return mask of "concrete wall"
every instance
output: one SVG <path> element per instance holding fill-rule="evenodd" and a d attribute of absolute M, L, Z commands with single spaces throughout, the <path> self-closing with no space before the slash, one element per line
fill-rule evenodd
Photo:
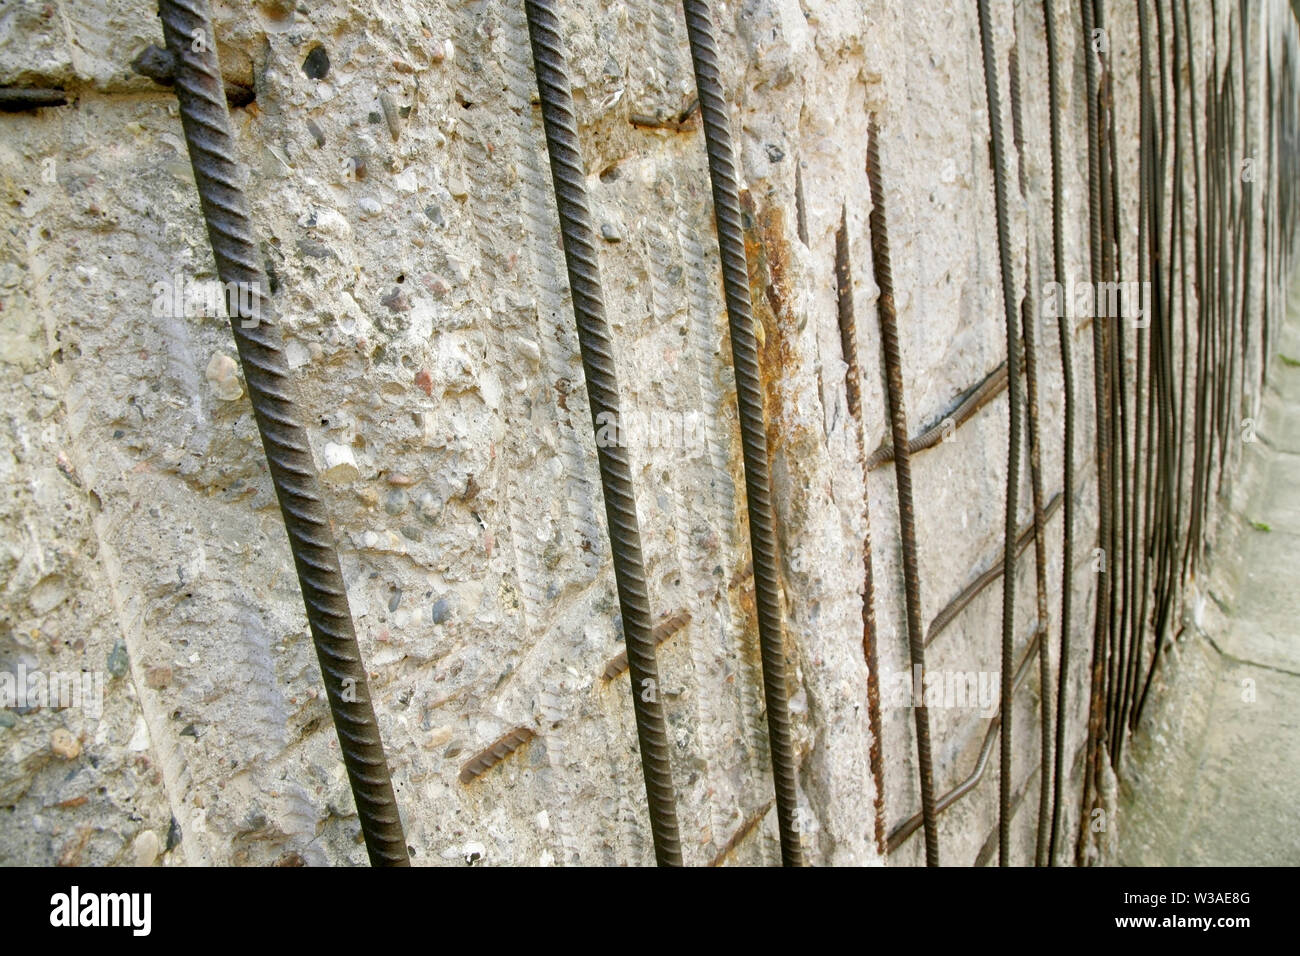
<path fill-rule="evenodd" d="M 352 606 L 415 864 L 646 863 L 653 860 L 626 676 L 604 676 L 622 648 L 594 454 L 521 2 L 302 4 L 265 0 L 214 10 L 226 81 L 256 92 L 233 116 L 258 232 L 326 487 Z M 129 65 L 162 32 L 148 0 L 9 2 L 0 11 L 0 83 L 67 88 L 71 105 L 0 117 L 2 395 L 0 669 L 103 673 L 103 707 L 0 711 L 0 862 L 359 863 L 366 860 L 281 525 L 225 317 L 177 314 L 160 292 L 215 277 L 173 95 Z M 715 6 L 749 207 L 752 279 L 764 346 L 805 841 L 813 863 L 881 863 L 875 821 L 879 784 L 886 830 L 919 810 L 911 710 L 885 707 L 880 741 L 870 734 L 860 616 L 868 501 L 881 673 L 908 669 L 893 467 L 862 473 L 861 458 L 888 437 L 869 237 L 865 155 L 869 115 L 879 119 L 909 422 L 919 432 L 1006 358 L 980 50 L 974 4 L 748 0 Z M 630 432 L 653 607 L 675 625 L 659 650 L 686 862 L 778 863 L 752 599 L 734 388 L 701 132 L 636 125 L 634 115 L 679 115 L 694 91 L 683 20 L 674 4 L 570 0 L 562 8 L 625 408 L 684 427 L 665 441 Z M 1001 554 L 1008 406 L 1005 391 L 951 438 L 913 461 L 925 620 Z M 1045 44 L 1040 3 L 992 3 L 1005 106 L 1008 48 L 1017 43 L 1024 90 L 1027 198 L 1011 207 L 1018 289 L 1027 247 L 1050 264 L 1050 182 Z M 1063 63 L 1067 269 L 1086 279 L 1086 166 L 1082 61 L 1075 3 L 1058 3 Z M 1074 647 L 1087 646 L 1095 581 L 1090 334 L 1081 324 L 1074 343 L 1079 408 Z M 1002 588 L 994 584 L 931 647 L 931 667 L 997 674 Z M 835 234 L 844 210 L 853 260 L 864 434 L 847 414 L 834 275 Z M 1037 675 L 1017 697 L 1015 859 L 1030 861 L 1037 804 Z M 941 820 L 943 862 L 970 864 L 996 824 L 996 768 Z M 932 710 L 938 789 L 967 775 L 988 725 L 985 712 Z M 1055 332 L 1039 336 L 1046 494 L 1062 486 L 1062 391 Z M 1136 95 L 1116 96 L 1128 242 L 1136 243 Z M 1109 3 L 1117 89 L 1134 90 L 1138 38 L 1132 4 Z M 473 756 L 518 727 L 535 736 L 469 784 L 458 777 Z M 1070 758 L 1080 751 L 1086 715 L 1084 653 L 1070 671 Z M 1019 647 L 1034 630 L 1033 550 L 1017 576 Z M 1047 542 L 1055 660 L 1062 560 L 1058 511 Z M 920 862 L 918 837 L 889 862 Z M 1028 474 L 1022 469 L 1020 524 L 1029 522 Z M 1277 43 L 1285 5 L 1266 2 Z M 869 768 L 873 744 L 883 752 L 883 782 Z M 1078 765 L 1064 819 L 1075 825 Z"/>

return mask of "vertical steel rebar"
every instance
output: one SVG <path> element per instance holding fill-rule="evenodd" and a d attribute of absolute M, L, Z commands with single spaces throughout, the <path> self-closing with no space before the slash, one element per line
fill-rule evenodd
<path fill-rule="evenodd" d="M 1092 325 L 1094 410 L 1098 506 L 1098 525 L 1097 540 L 1100 562 L 1096 569 L 1099 575 L 1090 664 L 1089 703 L 1081 811 L 1076 844 L 1076 862 L 1082 863 L 1087 839 L 1088 809 L 1093 797 L 1103 706 L 1101 698 L 1106 647 L 1105 640 L 1109 618 L 1110 534 L 1111 497 L 1108 473 L 1110 453 L 1105 322 L 1094 319 Z M 1092 0 L 1080 0 L 1086 92 L 1089 235 L 1089 280 L 1095 288 L 1102 275 L 1103 247 L 1106 241 L 1102 223 L 1102 131 L 1097 56 L 1092 46 L 1095 23 Z"/>
<path fill-rule="evenodd" d="M 682 0 L 704 128 L 731 341 L 739 411 L 765 697 L 783 861 L 787 866 L 802 866 L 803 859 L 797 819 L 797 766 L 790 726 L 780 593 L 778 547 L 771 496 L 763 396 L 739 201 L 739 178 L 732 144 L 729 111 L 723 92 L 713 21 L 708 0 Z"/>
<path fill-rule="evenodd" d="M 911 473 L 911 448 L 908 433 L 902 367 L 893 290 L 892 273 L 879 148 L 879 131 L 873 114 L 868 126 L 867 172 L 872 203 L 869 220 L 875 280 L 879 289 L 878 312 L 894 457 L 905 587 L 905 604 L 910 662 L 915 675 L 919 671 L 923 686 L 925 673 L 925 626 L 922 616 Z M 927 866 L 939 866 L 939 849 L 928 707 L 922 701 L 913 703 L 919 770 L 926 860 Z"/>
<path fill-rule="evenodd" d="M 585 188 L 585 175 L 555 0 L 524 0 L 570 288 L 593 425 L 598 436 L 611 421 L 622 435 L 618 389 L 611 336 L 606 318 L 592 223 Z M 596 444 L 617 589 L 621 610 L 641 758 L 657 862 L 664 866 L 681 866 L 682 860 L 664 714 L 658 695 L 659 682 L 631 472 L 625 445 L 598 440 Z"/>
<path fill-rule="evenodd" d="M 1151 53 L 1151 31 L 1146 0 L 1136 0 L 1139 42 L 1138 95 L 1139 125 L 1138 139 L 1137 272 L 1138 288 L 1154 288 L 1155 322 L 1150 314 L 1135 330 L 1136 356 L 1133 392 L 1132 490 L 1124 495 L 1125 552 L 1124 611 L 1112 717 L 1111 744 L 1112 761 L 1118 772 L 1122 764 L 1127 718 L 1126 705 L 1133 682 L 1133 663 L 1139 655 L 1144 628 L 1145 588 L 1138 569 L 1145 564 L 1148 553 L 1141 523 L 1145 503 L 1148 528 L 1150 523 L 1151 482 L 1142 483 L 1143 377 L 1150 369 L 1147 360 L 1148 327 L 1155 326 L 1150 335 L 1154 338 L 1161 316 L 1162 290 L 1159 268 L 1159 212 L 1162 201 L 1157 182 L 1161 160 L 1156 141 L 1155 99 L 1150 87 Z M 1151 343 L 1151 362 L 1156 360 L 1156 341 Z M 1153 383 L 1148 382 L 1147 401 L 1154 395 Z M 1122 336 L 1124 323 L 1118 323 Z M 1127 389 L 1121 378 L 1120 389 Z M 1148 418 L 1148 432 L 1153 420 Z"/>
<path fill-rule="evenodd" d="M 1040 711 L 1040 767 L 1039 817 L 1037 822 L 1034 859 L 1037 866 L 1045 866 L 1049 839 L 1050 791 L 1052 736 L 1052 690 L 1050 676 L 1048 589 L 1047 579 L 1046 526 L 1041 458 L 1041 436 L 1039 428 L 1039 395 L 1037 375 L 1037 299 L 1031 289 L 1023 298 L 1021 308 L 1021 322 L 1024 345 L 1026 372 L 1025 400 L 1027 411 L 1034 535 L 1037 624 L 1043 635 L 1039 643 Z M 1027 284 L 1033 272 L 1026 256 Z"/>
<path fill-rule="evenodd" d="M 1122 322 L 1104 321 L 1099 323 L 1105 335 L 1106 391 L 1109 412 L 1102 419 L 1108 426 L 1110 453 L 1107 470 L 1111 511 L 1106 549 L 1107 580 L 1109 584 L 1109 614 L 1106 620 L 1107 650 L 1102 688 L 1104 705 L 1101 721 L 1101 738 L 1107 753 L 1111 753 L 1110 715 L 1113 711 L 1116 673 L 1120 651 L 1121 621 L 1124 610 L 1124 568 L 1129 556 L 1125 549 L 1128 469 L 1127 406 L 1122 374 L 1125 339 Z M 1102 261 L 1103 281 L 1112 282 L 1122 279 L 1122 268 L 1118 156 L 1115 127 L 1114 74 L 1106 46 L 1098 51 L 1102 66 L 1099 80 L 1100 158 L 1103 232 Z M 1102 0 L 1094 4 L 1097 28 L 1105 31 Z"/>
<path fill-rule="evenodd" d="M 996 226 L 1003 302 L 1005 315 L 1009 390 L 1009 435 L 1004 537 L 1003 600 L 1001 656 L 1001 692 L 1002 724 L 1000 734 L 999 824 L 999 864 L 1010 866 L 1009 826 L 1011 817 L 1012 711 L 1014 648 L 1015 577 L 1020 446 L 1020 405 L 1016 398 L 1019 368 L 1017 317 L 1014 301 L 1013 271 L 1009 248 L 1004 148 L 996 63 L 988 4 L 988 0 L 979 0 L 978 13 L 989 119 L 994 180 Z"/>
<path fill-rule="evenodd" d="M 1027 422 L 1034 536 L 1037 627 L 1042 631 L 1038 646 L 1040 689 L 1040 725 L 1039 810 L 1036 828 L 1034 859 L 1036 867 L 1045 865 L 1049 836 L 1050 792 L 1052 734 L 1048 594 L 1046 540 L 1037 368 L 1037 346 L 1038 296 L 1035 287 L 1038 259 L 1030 253 L 1034 245 L 1031 226 L 1026 238 L 1024 288 L 1020 309 L 1025 368 Z M 1025 148 L 1021 102 L 1020 66 L 1017 40 L 1010 48 L 1008 60 L 1010 105 L 1014 145 L 1016 150 L 1019 193 L 1029 224 L 1035 220 L 1027 184 L 1027 152 Z"/>
<path fill-rule="evenodd" d="M 208 0 L 161 0 L 159 7 L 167 47 L 175 59 L 175 90 L 207 230 L 221 282 L 251 292 L 253 317 L 231 314 L 231 325 L 261 438 L 291 547 L 329 703 L 372 865 L 409 865 L 408 851 L 354 629 L 342 574 L 307 435 L 296 401 L 252 228 L 249 205 L 240 184 L 241 177 L 217 55 Z"/>
<path fill-rule="evenodd" d="M 1052 777 L 1052 807 L 1047 858 L 1048 865 L 1054 865 L 1058 838 L 1064 770 L 1066 699 L 1068 676 L 1073 582 L 1074 454 L 1074 376 L 1071 352 L 1072 335 L 1070 309 L 1062 308 L 1057 318 L 1063 380 L 1064 432 L 1064 510 L 1061 630 L 1055 721 L 1054 759 Z M 1063 217 L 1060 90 L 1058 41 L 1053 0 L 1043 0 L 1048 68 L 1052 197 L 1053 281 L 1063 283 L 1065 279 Z"/>

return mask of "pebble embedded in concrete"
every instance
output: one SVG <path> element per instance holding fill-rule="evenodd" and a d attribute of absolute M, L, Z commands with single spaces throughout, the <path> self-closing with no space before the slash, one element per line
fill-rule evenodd
<path fill-rule="evenodd" d="M 205 374 L 215 396 L 222 401 L 234 401 L 243 395 L 243 386 L 238 374 L 238 366 L 234 359 L 224 352 L 219 352 L 212 355 L 208 363 Z"/>
<path fill-rule="evenodd" d="M 322 477 L 326 480 L 336 484 L 345 484 L 357 480 L 359 472 L 353 451 L 350 446 L 334 442 L 327 442 L 322 451 L 323 464 Z"/>
<path fill-rule="evenodd" d="M 65 728 L 58 728 L 51 734 L 50 748 L 55 755 L 65 760 L 72 760 L 77 758 L 82 752 L 81 742 Z"/>
<path fill-rule="evenodd" d="M 135 865 L 139 867 L 145 867 L 152 866 L 157 859 L 160 847 L 160 842 L 156 834 L 151 830 L 145 830 L 137 836 L 133 844 L 133 854 Z"/>

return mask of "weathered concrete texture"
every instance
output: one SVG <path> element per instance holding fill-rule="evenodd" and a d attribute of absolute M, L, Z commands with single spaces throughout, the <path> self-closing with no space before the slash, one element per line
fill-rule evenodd
<path fill-rule="evenodd" d="M 1295 798 L 1300 748 L 1300 613 L 1293 571 L 1300 563 L 1300 434 L 1300 369 L 1286 360 L 1300 355 L 1300 298 L 1293 289 L 1290 317 L 1275 358 L 1255 441 L 1244 452 L 1243 477 L 1234 494 L 1230 519 L 1183 638 L 1164 662 L 1152 715 L 1143 724 L 1137 748 L 1125 769 L 1126 784 L 1120 819 L 1120 862 L 1129 865 L 1295 865 L 1300 863 L 1300 811 Z"/>
<path fill-rule="evenodd" d="M 609 666 L 622 650 L 589 422 L 521 3 L 490 0 L 302 5 L 266 0 L 215 9 L 225 80 L 257 94 L 232 115 L 256 225 L 318 461 L 414 863 L 646 863 L 653 860 L 626 676 Z M 173 96 L 128 66 L 161 32 L 150 3 L 136 0 L 10 3 L 0 42 L 0 82 L 64 86 L 73 105 L 0 118 L 4 452 L 0 665 L 112 672 L 100 721 L 66 710 L 7 714 L 0 730 L 0 862 L 130 862 L 158 841 L 164 863 L 362 863 L 365 858 L 277 510 L 224 318 L 174 308 L 170 290 L 215 276 Z M 866 453 L 887 435 L 864 165 L 869 116 L 879 119 L 910 428 L 929 427 L 1006 358 L 978 30 L 974 4 L 747 0 L 715 6 L 746 196 L 752 284 L 764 354 L 805 844 L 813 863 L 881 863 L 874 821 L 879 782 L 888 830 L 920 809 L 910 709 L 886 708 L 880 741 L 870 735 L 862 638 L 863 545 L 869 514 L 881 674 L 908 670 L 893 468 L 863 474 L 845 391 L 834 276 L 835 232 L 845 211 L 852 254 Z M 777 863 L 731 360 L 699 118 L 678 129 L 645 125 L 687 109 L 693 89 L 684 23 L 674 3 L 572 0 L 562 10 L 632 456 L 653 607 L 676 625 L 659 649 L 686 863 Z M 926 621 L 1000 555 L 1005 487 L 1007 395 L 913 464 Z M 1028 244 L 1040 270 L 1050 251 L 1046 62 L 1041 3 L 992 3 L 1005 111 L 1009 46 L 1017 43 L 1024 91 L 1026 154 L 1008 156 L 1011 183 L 1024 163 L 1027 191 L 1011 205 L 1018 291 Z M 1061 3 L 1066 269 L 1082 282 L 1088 257 L 1081 44 L 1073 14 Z M 1072 647 L 1090 643 L 1095 515 L 1090 331 L 1075 327 L 1078 486 Z M 997 676 L 1001 587 L 995 583 L 930 648 L 933 668 Z M 1037 812 L 1037 668 L 1015 701 L 1016 861 L 1029 861 Z M 977 789 L 941 820 L 944 862 L 974 863 L 995 824 L 996 760 Z M 988 715 L 955 707 L 933 711 L 937 785 L 945 791 L 971 772 Z M 1061 488 L 1063 397 L 1055 325 L 1039 336 L 1046 494 Z M 1077 815 L 1088 659 L 1075 652 L 1069 672 L 1068 834 Z M 1125 222 L 1136 220 L 1136 105 L 1118 99 Z M 1137 59 L 1132 5 L 1118 5 L 1110 27 L 1118 84 L 1131 83 Z M 1031 551 L 1015 579 L 1019 649 L 1035 627 Z M 460 770 L 517 727 L 533 732 L 507 758 L 462 783 Z M 1055 663 L 1062 564 L 1059 510 L 1047 528 Z M 1019 523 L 1030 519 L 1029 474 L 1023 468 Z M 869 770 L 873 742 L 884 752 L 883 782 Z M 915 838 L 891 859 L 917 862 Z"/>

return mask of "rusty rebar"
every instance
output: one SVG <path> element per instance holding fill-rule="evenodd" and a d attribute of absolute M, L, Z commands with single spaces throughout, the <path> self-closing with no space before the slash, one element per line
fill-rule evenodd
<path fill-rule="evenodd" d="M 797 764 L 790 727 L 780 594 L 778 545 L 771 496 L 763 394 L 740 209 L 739 178 L 732 142 L 728 105 L 723 92 L 714 27 L 708 0 L 684 0 L 683 4 L 705 136 L 730 333 L 739 412 L 765 696 L 782 855 L 785 866 L 803 865 L 802 851 L 797 822 Z"/>
<path fill-rule="evenodd" d="M 910 457 L 901 356 L 898 335 L 879 145 L 879 130 L 874 115 L 868 121 L 867 172 L 872 204 L 869 218 L 874 271 L 879 293 L 877 306 L 893 447 L 895 451 L 895 473 L 903 563 L 909 657 L 914 674 L 919 669 L 924 680 L 925 656 L 924 624 L 922 618 Z M 921 702 L 914 710 L 927 866 L 939 866 L 939 850 L 928 708 Z"/>
<path fill-rule="evenodd" d="M 862 461 L 864 535 L 863 540 L 863 560 L 862 641 L 864 660 L 868 669 L 867 680 L 868 717 L 872 740 L 869 751 L 869 760 L 875 791 L 875 835 L 879 851 L 884 855 L 886 848 L 883 766 L 883 730 L 881 713 L 876 624 L 874 610 L 874 589 L 870 524 L 869 467 L 863 455 L 865 446 L 861 408 L 860 382 L 861 372 L 857 356 L 858 346 L 853 293 L 853 273 L 849 239 L 846 204 L 842 204 L 841 224 L 836 234 L 835 270 L 837 289 L 837 309 L 845 371 L 846 400 L 859 457 Z"/>
<path fill-rule="evenodd" d="M 935 423 L 908 442 L 909 452 L 914 455 L 941 443 L 954 435 L 956 431 L 986 405 L 999 396 L 1007 385 L 1007 369 L 1004 361 L 979 383 L 967 391 L 952 410 L 938 419 Z M 883 443 L 865 461 L 869 471 L 894 459 L 893 443 Z"/>
<path fill-rule="evenodd" d="M 592 223 L 585 188 L 585 173 L 555 0 L 524 0 L 570 289 L 594 431 L 599 436 L 607 423 L 622 423 L 611 332 L 606 317 Z M 597 439 L 597 453 L 631 680 L 631 688 L 656 859 L 661 866 L 680 866 L 682 861 L 664 712 L 658 696 L 659 681 L 652 624 L 627 447 Z"/>
<path fill-rule="evenodd" d="M 992 751 L 993 739 L 998 735 L 1002 725 L 1003 713 L 999 705 L 999 710 L 990 721 L 975 766 L 965 779 L 937 799 L 935 812 L 940 815 L 961 799 L 979 783 L 987 767 Z M 1017 666 L 1012 680 L 1013 692 L 1027 680 L 1031 662 L 1036 655 L 1041 642 L 1046 639 L 1045 628 L 1037 626 Z M 904 844 L 923 825 L 923 814 L 917 812 L 893 829 L 888 838 L 888 850 L 892 853 Z"/>
<path fill-rule="evenodd" d="M 13 113 L 66 105 L 69 101 L 69 94 L 60 89 L 55 88 L 0 86 L 0 112 Z"/>
<path fill-rule="evenodd" d="M 161 0 L 159 10 L 167 46 L 175 58 L 175 92 L 207 230 L 221 282 L 251 291 L 251 316 L 231 314 L 231 324 L 250 398 L 291 547 L 329 703 L 372 865 L 408 865 L 408 851 L 354 628 L 335 544 L 302 416 L 298 408 L 252 226 L 249 205 L 243 190 L 207 0 Z"/>
<path fill-rule="evenodd" d="M 997 559 L 959 592 L 931 621 L 926 637 L 926 647 L 932 644 L 974 599 L 995 581 L 1001 578 L 1004 567 L 1000 548 Z M 1019 532 L 1015 546 L 1017 558 L 1024 553 L 1033 539 L 1036 526 L 1032 518 Z M 1043 508 L 1043 521 L 1051 519 L 1062 502 L 1063 494 L 1058 492 Z"/>

